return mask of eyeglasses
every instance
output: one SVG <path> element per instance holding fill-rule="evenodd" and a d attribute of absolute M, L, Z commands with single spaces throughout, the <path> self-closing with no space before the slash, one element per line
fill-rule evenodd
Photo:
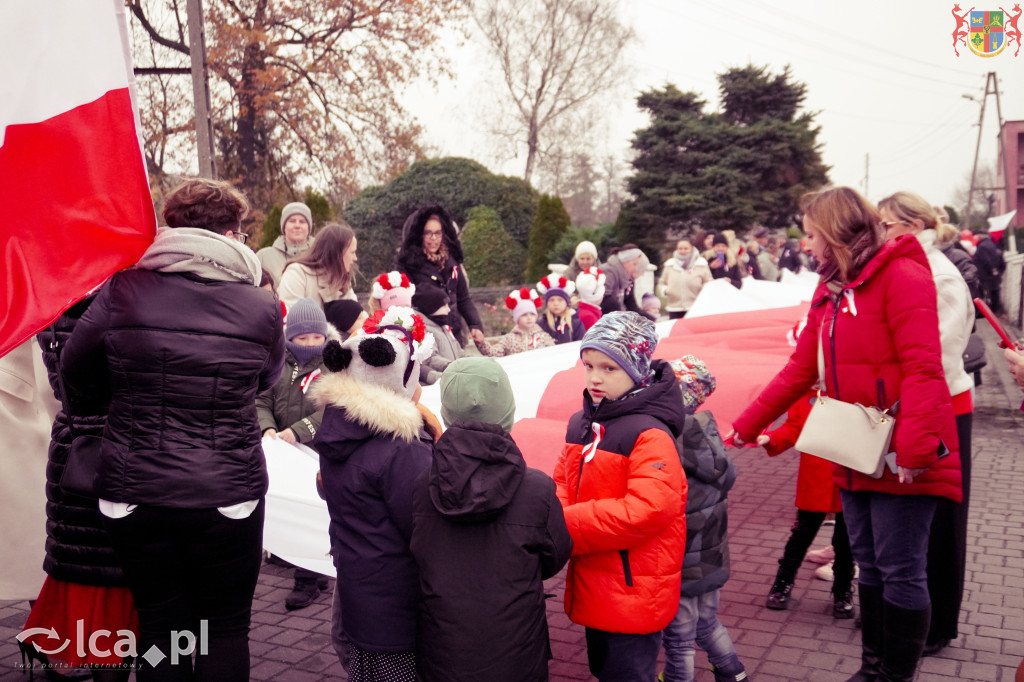
<path fill-rule="evenodd" d="M 424 231 L 424 238 L 440 238 L 444 232 L 440 231 L 431 231 L 427 230 L 429 231 Z"/>
<path fill-rule="evenodd" d="M 235 239 L 240 243 L 245 244 L 247 240 L 248 236 L 245 232 L 236 231 L 232 233 Z"/>
<path fill-rule="evenodd" d="M 886 230 L 891 229 L 894 225 L 905 224 L 909 225 L 910 223 L 904 220 L 899 220 L 897 221 L 883 221 L 881 224 Z"/>

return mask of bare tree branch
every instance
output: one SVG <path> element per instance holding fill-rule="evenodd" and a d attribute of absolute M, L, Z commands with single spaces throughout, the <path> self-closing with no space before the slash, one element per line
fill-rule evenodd
<path fill-rule="evenodd" d="M 142 8 L 142 0 L 128 0 L 127 5 L 140 24 L 150 37 L 152 41 L 170 49 L 189 55 L 189 48 L 182 38 L 176 41 L 163 37 L 158 31 L 150 22 L 147 17 L 145 12 Z"/>
<path fill-rule="evenodd" d="M 385 180 L 420 154 L 417 128 L 395 94 L 421 72 L 433 78 L 446 74 L 447 63 L 438 43 L 444 28 L 462 21 L 467 15 L 461 0 L 376 0 L 370 3 L 347 0 L 319 0 L 315 3 L 272 0 L 204 0 L 207 54 L 219 176 L 237 180 L 257 207 L 278 202 L 292 187 L 322 179 L 325 185 L 346 193 L 358 186 Z M 147 136 L 153 135 L 154 145 L 147 144 L 147 155 L 176 172 L 190 166 L 193 135 L 178 124 L 192 118 L 192 98 L 170 77 L 155 75 L 145 81 L 170 78 L 165 96 L 156 85 L 140 87 L 140 111 Z M 164 70 L 188 68 L 184 0 L 125 0 L 131 11 L 131 26 L 136 62 Z"/>
<path fill-rule="evenodd" d="M 557 121 L 599 95 L 617 87 L 625 71 L 624 54 L 627 47 L 635 38 L 634 31 L 621 23 L 617 15 L 616 0 L 479 0 L 472 5 L 473 16 L 501 73 L 509 102 L 518 114 L 516 129 L 518 135 L 524 137 L 527 150 L 524 178 L 530 181 L 545 144 L 544 139 Z"/>

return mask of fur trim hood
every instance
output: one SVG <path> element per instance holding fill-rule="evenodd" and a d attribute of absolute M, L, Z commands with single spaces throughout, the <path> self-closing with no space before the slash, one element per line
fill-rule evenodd
<path fill-rule="evenodd" d="M 451 215 L 444 207 L 435 204 L 419 208 L 405 221 L 402 231 L 402 244 L 400 248 L 400 263 L 414 253 L 419 252 L 422 256 L 423 232 L 427 221 L 433 216 L 438 218 L 441 223 L 443 232 L 443 240 L 450 256 L 458 264 L 463 263 L 464 257 L 455 223 Z"/>
<path fill-rule="evenodd" d="M 342 408 L 351 422 L 367 432 L 365 438 L 374 435 L 411 442 L 418 438 L 423 427 L 422 416 L 415 403 L 382 386 L 357 380 L 343 371 L 322 377 L 310 390 L 312 403 L 319 408 Z M 353 434 L 353 438 L 359 438 L 358 434 Z"/>

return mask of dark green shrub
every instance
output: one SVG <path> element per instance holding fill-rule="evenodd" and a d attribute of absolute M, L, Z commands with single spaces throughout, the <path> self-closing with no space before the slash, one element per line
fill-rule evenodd
<path fill-rule="evenodd" d="M 527 282 L 536 282 L 547 274 L 550 255 L 555 245 L 569 228 L 571 220 L 562 203 L 560 198 L 547 195 L 542 195 L 530 231 L 525 277 Z"/>
<path fill-rule="evenodd" d="M 523 247 L 505 231 L 500 217 L 495 209 L 485 206 L 477 206 L 467 212 L 468 219 L 461 238 L 465 259 L 465 265 L 471 286 L 476 287 L 510 285 L 516 285 L 521 283 L 525 255 Z"/>

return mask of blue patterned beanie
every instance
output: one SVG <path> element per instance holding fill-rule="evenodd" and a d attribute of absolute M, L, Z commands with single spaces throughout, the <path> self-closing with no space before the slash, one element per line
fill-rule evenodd
<path fill-rule="evenodd" d="M 653 321 L 634 312 L 611 312 L 601 317 L 586 333 L 581 343 L 580 351 L 592 349 L 603 353 L 612 359 L 639 385 L 645 385 L 651 376 L 651 360 L 658 342 L 658 338 Z"/>

